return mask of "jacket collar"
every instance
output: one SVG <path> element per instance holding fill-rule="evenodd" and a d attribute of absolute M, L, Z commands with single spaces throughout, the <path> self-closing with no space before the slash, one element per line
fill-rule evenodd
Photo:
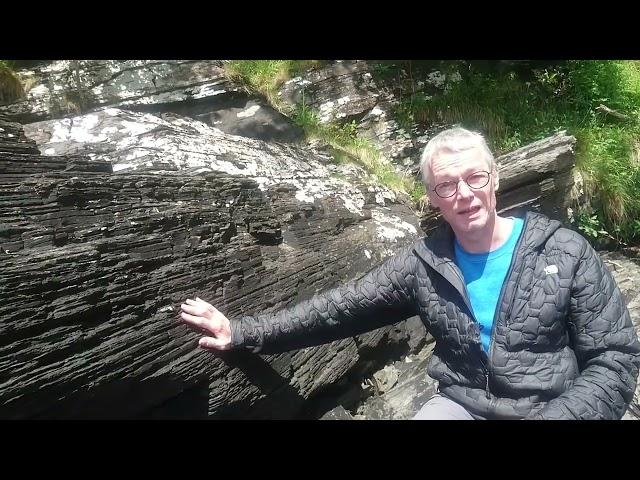
<path fill-rule="evenodd" d="M 448 222 L 443 222 L 430 236 L 420 239 L 414 246 L 414 252 L 424 261 L 453 285 L 462 294 L 466 302 L 466 290 L 462 274 L 455 263 L 454 248 L 454 233 Z M 520 243 L 520 253 L 527 250 L 540 248 L 546 241 L 561 225 L 560 221 L 550 219 L 542 214 L 534 212 L 526 212 L 524 218 L 523 237 Z"/>

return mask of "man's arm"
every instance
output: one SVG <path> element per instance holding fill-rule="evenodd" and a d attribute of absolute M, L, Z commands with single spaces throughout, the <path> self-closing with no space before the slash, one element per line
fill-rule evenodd
<path fill-rule="evenodd" d="M 245 348 L 254 352 L 274 353 L 321 344 L 355 335 L 398 322 L 415 314 L 417 310 L 413 294 L 417 258 L 411 253 L 413 247 L 408 247 L 370 272 L 361 279 L 317 295 L 292 307 L 269 315 L 245 316 L 233 322 L 212 305 L 198 298 L 194 300 L 188 299 L 182 305 L 181 319 L 187 323 L 214 335 L 200 338 L 199 345 L 204 348 L 215 350 L 228 350 L 232 348 Z"/>
<path fill-rule="evenodd" d="M 415 314 L 416 309 L 412 284 L 414 279 L 416 257 L 411 254 L 411 248 L 406 248 L 358 280 L 316 295 L 291 307 L 272 314 L 265 314 L 254 316 L 246 316 L 231 322 L 231 343 L 233 348 L 242 347 L 254 352 L 274 353 L 327 343 L 337 339 L 353 336 L 401 321 Z"/>
<path fill-rule="evenodd" d="M 546 406 L 530 418 L 534 419 L 621 419 L 633 397 L 640 365 L 640 346 L 630 316 L 618 287 L 597 253 L 585 240 L 584 247 L 572 285 L 571 309 L 568 326 L 581 373 L 570 388 L 560 396 L 548 402 Z"/>

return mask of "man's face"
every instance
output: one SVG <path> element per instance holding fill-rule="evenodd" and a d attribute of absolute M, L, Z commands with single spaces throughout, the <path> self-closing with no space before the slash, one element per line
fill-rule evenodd
<path fill-rule="evenodd" d="M 458 154 L 442 150 L 431 162 L 431 175 L 432 181 L 428 188 L 431 203 L 440 209 L 444 218 L 452 227 L 457 235 L 474 232 L 481 231 L 486 227 L 490 220 L 494 220 L 496 201 L 495 192 L 498 187 L 498 177 L 497 172 L 492 172 L 488 161 L 480 149 L 471 149 Z M 442 198 L 434 192 L 433 188 L 445 182 L 458 182 L 456 193 L 447 198 Z M 464 180 L 470 178 L 472 184 L 482 179 L 482 174 L 471 177 L 474 173 L 482 171 L 491 173 L 487 185 L 478 189 L 471 188 Z"/>

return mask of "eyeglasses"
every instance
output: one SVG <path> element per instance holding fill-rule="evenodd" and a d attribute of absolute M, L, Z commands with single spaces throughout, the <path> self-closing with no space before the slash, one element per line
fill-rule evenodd
<path fill-rule="evenodd" d="M 491 173 L 484 171 L 478 171 L 471 174 L 464 179 L 465 183 L 472 189 L 476 190 L 484 187 L 488 184 Z M 434 191 L 440 198 L 447 198 L 451 197 L 457 193 L 460 180 L 454 181 L 443 182 L 435 186 L 432 191 Z"/>

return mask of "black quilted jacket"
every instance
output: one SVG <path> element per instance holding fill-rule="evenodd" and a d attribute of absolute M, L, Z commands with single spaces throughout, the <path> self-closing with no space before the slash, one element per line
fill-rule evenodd
<path fill-rule="evenodd" d="M 500 296 L 488 355 L 482 350 L 478 324 L 474 318 L 462 274 L 453 261 L 453 232 L 447 224 L 391 258 L 359 280 L 317 295 L 277 314 L 243 318 L 232 323 L 232 343 L 235 348 L 245 347 L 255 352 L 273 353 L 320 344 L 362 333 L 418 314 L 437 342 L 427 373 L 439 382 L 440 392 L 462 405 L 476 418 L 499 419 L 620 419 L 633 397 L 640 361 L 640 346 L 620 291 L 599 257 L 583 237 L 540 214 L 527 213 L 523 230 Z"/>

